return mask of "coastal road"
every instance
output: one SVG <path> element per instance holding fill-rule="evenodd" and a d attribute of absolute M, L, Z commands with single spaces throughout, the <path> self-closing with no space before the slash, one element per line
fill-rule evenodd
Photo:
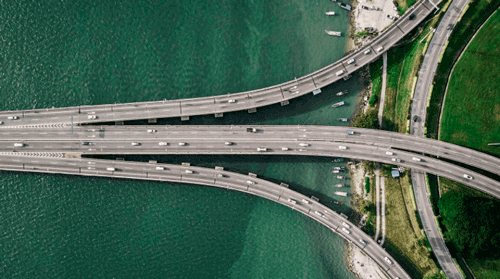
<path fill-rule="evenodd" d="M 435 9 L 429 0 L 422 0 L 410 7 L 404 15 L 366 46 L 319 70 L 305 76 L 277 85 L 250 91 L 217 96 L 186 99 L 100 105 L 92 105 L 73 107 L 0 112 L 0 121 L 4 121 L 2 127 L 10 126 L 25 127 L 34 125 L 39 126 L 56 127 L 64 125 L 106 122 L 113 122 L 129 120 L 180 117 L 188 120 L 189 116 L 214 114 L 219 117 L 224 113 L 245 110 L 253 111 L 257 108 L 278 103 L 286 104 L 290 100 L 312 92 L 317 94 L 318 90 L 341 79 L 345 78 L 365 65 L 369 64 L 390 48 L 419 24 Z M 411 14 L 416 15 L 413 20 L 408 19 Z M 13 117 L 18 119 L 9 119 Z"/>
<path fill-rule="evenodd" d="M 286 206 L 301 213 L 325 226 L 352 244 L 357 246 L 373 259 L 390 278 L 411 278 L 387 252 L 360 229 L 331 209 L 308 197 L 289 189 L 284 185 L 280 185 L 258 178 L 254 175 L 245 175 L 227 171 L 220 168 L 213 169 L 191 166 L 151 163 L 131 162 L 112 160 L 105 160 L 82 158 L 46 158 L 41 159 L 28 156 L 0 156 L 0 170 L 7 170 L 31 172 L 54 173 L 87 176 L 92 176 L 174 182 L 204 185 L 238 191 L 262 197 Z"/>
<path fill-rule="evenodd" d="M 426 109 L 429 96 L 441 53 L 444 51 L 447 41 L 452 31 L 448 26 L 455 26 L 458 21 L 460 15 L 469 2 L 469 0 L 454 0 L 444 15 L 439 24 L 430 43 L 419 71 L 418 77 L 412 102 L 410 132 L 412 134 L 419 137 L 424 137 L 424 128 L 426 117 Z M 427 192 L 427 185 L 425 179 L 425 172 L 412 169 L 412 178 L 414 194 L 418 211 L 427 237 L 440 266 L 448 278 L 453 279 L 464 278 L 446 246 L 443 237 L 440 232 L 433 213 L 431 204 L 429 199 L 430 193 Z"/>

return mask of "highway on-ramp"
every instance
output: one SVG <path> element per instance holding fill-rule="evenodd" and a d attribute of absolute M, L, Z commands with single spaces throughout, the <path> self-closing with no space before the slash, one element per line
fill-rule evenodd
<path fill-rule="evenodd" d="M 0 156 L 0 169 L 17 171 L 51 173 L 87 176 L 96 176 L 118 178 L 176 182 L 212 186 L 243 192 L 258 196 L 277 202 L 293 209 L 313 219 L 326 227 L 361 249 L 377 263 L 386 274 L 392 278 L 411 278 L 397 262 L 380 246 L 360 229 L 339 214 L 315 200 L 289 189 L 284 185 L 280 185 L 258 178 L 253 175 L 245 175 L 227 171 L 219 168 L 213 169 L 191 166 L 152 163 L 130 162 L 115 160 L 104 160 L 80 158 L 36 158 L 28 156 Z"/>
<path fill-rule="evenodd" d="M 317 93 L 322 88 L 343 78 L 347 78 L 351 74 L 360 68 L 370 63 L 376 59 L 422 22 L 435 9 L 429 0 L 422 0 L 410 7 L 404 15 L 385 30 L 370 43 L 358 51 L 354 52 L 331 64 L 310 74 L 284 83 L 269 87 L 245 92 L 216 96 L 187 99 L 100 105 L 90 105 L 74 107 L 0 112 L 0 121 L 4 122 L 3 126 L 26 126 L 35 125 L 42 126 L 46 125 L 51 126 L 88 123 L 109 122 L 143 119 L 149 119 L 179 117 L 183 118 L 191 116 L 213 114 L 219 116 L 224 113 L 245 110 L 253 110 L 257 108 L 278 103 L 286 104 L 290 100 L 312 92 Z M 410 15 L 415 15 L 414 19 L 409 19 Z M 436 5 L 442 1 L 435 1 Z"/>

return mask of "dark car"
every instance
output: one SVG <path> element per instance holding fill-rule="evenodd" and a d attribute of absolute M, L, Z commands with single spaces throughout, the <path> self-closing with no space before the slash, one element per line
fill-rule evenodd
<path fill-rule="evenodd" d="M 454 24 L 450 24 L 447 26 L 447 30 L 452 30 L 454 26 L 452 25 Z"/>
<path fill-rule="evenodd" d="M 417 122 L 418 120 L 418 116 L 414 116 L 413 119 L 414 122 Z"/>
<path fill-rule="evenodd" d="M 415 14 L 411 14 L 409 17 L 409 20 L 411 20 L 415 19 L 416 15 Z"/>

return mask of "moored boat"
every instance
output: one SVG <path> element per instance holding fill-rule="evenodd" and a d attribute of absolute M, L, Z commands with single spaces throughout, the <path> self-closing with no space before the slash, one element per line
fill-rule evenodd
<path fill-rule="evenodd" d="M 348 92 L 346 89 L 345 91 L 341 91 L 337 93 L 336 92 L 336 96 L 342 96 L 348 94 Z"/>
<path fill-rule="evenodd" d="M 350 11 L 351 10 L 351 6 L 349 5 L 347 5 L 341 2 L 338 3 L 338 4 L 340 7 Z"/>
<path fill-rule="evenodd" d="M 341 32 L 337 31 L 333 31 L 325 30 L 325 31 L 328 35 L 335 36 L 341 36 Z"/>
<path fill-rule="evenodd" d="M 348 122 L 348 118 L 338 118 L 339 121 L 344 122 Z"/>
<path fill-rule="evenodd" d="M 336 178 L 339 179 L 345 180 L 346 178 L 346 177 L 341 175 L 337 175 Z"/>
<path fill-rule="evenodd" d="M 343 196 L 347 196 L 349 194 L 346 192 L 334 192 L 335 195 Z"/>
<path fill-rule="evenodd" d="M 333 11 L 329 11 L 324 13 L 327 14 L 325 15 L 331 16 L 335 15 L 335 12 Z"/>
<path fill-rule="evenodd" d="M 339 107 L 345 105 L 345 102 L 343 101 L 336 103 L 331 106 L 333 107 Z"/>
<path fill-rule="evenodd" d="M 335 185 L 334 186 L 334 187 L 339 188 L 345 187 L 345 184 L 344 183 L 340 183 Z"/>

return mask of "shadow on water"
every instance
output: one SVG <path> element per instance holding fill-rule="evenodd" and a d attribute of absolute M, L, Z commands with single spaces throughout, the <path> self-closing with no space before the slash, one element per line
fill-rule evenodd
<path fill-rule="evenodd" d="M 329 157 L 309 156 L 283 156 L 277 155 L 273 156 L 253 155 L 122 155 L 118 156 L 112 155 L 95 155 L 91 156 L 84 156 L 90 158 L 115 160 L 119 158 L 129 161 L 147 162 L 152 159 L 160 163 L 176 164 L 179 165 L 184 162 L 188 162 L 194 166 L 213 168 L 218 165 L 223 166 L 225 170 L 242 174 L 257 173 L 259 178 L 278 184 L 285 183 L 289 185 L 289 189 L 296 191 L 309 197 L 313 196 L 319 199 L 322 204 L 337 212 L 345 214 L 350 217 L 359 217 L 349 206 L 345 206 L 334 204 L 337 200 L 325 194 L 306 187 L 296 183 L 281 179 L 272 178 L 261 174 L 266 173 L 266 165 L 276 163 L 287 163 L 291 164 L 298 163 L 308 163 L 331 164 L 334 159 Z"/>
<path fill-rule="evenodd" d="M 223 117 L 217 118 L 212 114 L 208 115 L 192 116 L 189 121 L 181 121 L 179 117 L 157 119 L 156 125 L 229 125 L 233 124 L 236 125 L 255 124 L 272 121 L 277 124 L 281 124 L 279 120 L 283 120 L 314 111 L 319 109 L 328 107 L 335 103 L 342 101 L 345 98 L 334 95 L 338 92 L 348 90 L 350 95 L 355 94 L 361 89 L 361 85 L 358 81 L 360 76 L 356 73 L 347 81 L 341 80 L 331 84 L 321 89 L 323 92 L 317 95 L 308 94 L 291 100 L 288 105 L 282 106 L 279 103 L 258 108 L 256 113 L 249 114 L 247 110 L 225 113 Z M 125 121 L 124 125 L 148 125 L 148 120 L 135 120 L 133 121 Z M 106 123 L 100 123 L 95 125 L 111 124 L 115 124 L 113 121 Z M 356 104 L 346 101 L 346 106 L 354 105 Z M 315 123 L 299 123 L 302 124 L 317 124 Z M 292 123 L 286 122 L 289 124 L 300 124 L 298 123 Z"/>

